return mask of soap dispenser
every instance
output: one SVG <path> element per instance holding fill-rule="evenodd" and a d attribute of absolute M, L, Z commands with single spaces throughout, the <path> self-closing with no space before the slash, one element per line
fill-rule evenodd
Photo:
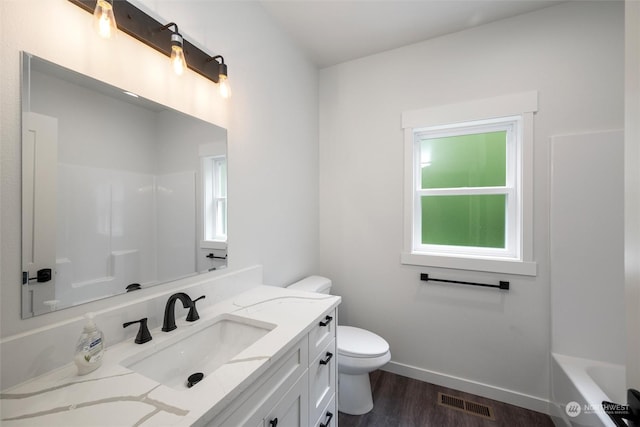
<path fill-rule="evenodd" d="M 104 334 L 97 328 L 93 319 L 93 313 L 88 313 L 85 315 L 86 323 L 77 343 L 74 361 L 77 366 L 79 375 L 85 375 L 95 370 L 101 366 L 104 352 Z"/>

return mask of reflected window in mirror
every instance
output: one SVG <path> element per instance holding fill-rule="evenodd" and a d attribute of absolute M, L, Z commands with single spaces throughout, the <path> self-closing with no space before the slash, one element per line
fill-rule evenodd
<path fill-rule="evenodd" d="M 203 157 L 204 196 L 204 236 L 203 247 L 216 248 L 215 243 L 226 242 L 227 238 L 227 188 L 226 177 L 227 161 L 225 155 Z"/>

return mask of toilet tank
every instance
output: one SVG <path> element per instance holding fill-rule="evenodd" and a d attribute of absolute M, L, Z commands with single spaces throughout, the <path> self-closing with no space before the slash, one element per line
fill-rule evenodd
<path fill-rule="evenodd" d="M 332 284 L 331 280 L 325 277 L 319 276 L 309 276 L 299 281 L 287 286 L 287 288 L 305 291 L 325 294 L 329 294 Z"/>

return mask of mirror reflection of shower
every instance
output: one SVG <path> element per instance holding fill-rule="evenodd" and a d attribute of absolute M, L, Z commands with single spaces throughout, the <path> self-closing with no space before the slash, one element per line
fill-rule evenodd
<path fill-rule="evenodd" d="M 29 317 L 225 267 L 227 263 L 227 157 L 225 129 L 139 97 L 128 96 L 124 91 L 23 52 L 22 105 L 23 109 L 23 253 L 22 316 Z M 43 270 L 51 270 L 50 280 L 43 280 Z"/>

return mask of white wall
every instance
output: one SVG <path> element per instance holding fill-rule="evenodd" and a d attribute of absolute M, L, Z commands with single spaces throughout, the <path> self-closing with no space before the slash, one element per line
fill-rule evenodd
<path fill-rule="evenodd" d="M 125 170 L 143 173 L 154 173 L 154 147 L 156 136 L 154 127 L 156 116 L 152 111 L 114 98 L 41 72 L 31 70 L 30 111 L 58 118 L 58 163 L 88 166 L 96 168 Z M 98 122 L 107 129 L 103 132 L 99 132 L 96 126 Z M 122 156 L 125 151 L 128 156 Z"/>
<path fill-rule="evenodd" d="M 335 292 L 343 297 L 340 313 L 342 323 L 371 329 L 390 342 L 393 363 L 389 369 L 544 411 L 549 392 L 550 293 L 549 282 L 549 138 L 553 135 L 623 127 L 623 6 L 617 2 L 571 2 L 324 69 L 320 74 L 320 272 L 333 279 Z M 535 117 L 534 181 L 534 258 L 538 265 L 538 276 L 531 278 L 401 265 L 403 172 L 401 115 L 403 111 L 532 90 L 539 90 L 539 110 Z M 419 271 L 454 279 L 492 282 L 509 279 L 512 287 L 507 293 L 467 287 L 419 282 Z"/>
<path fill-rule="evenodd" d="M 626 280 L 625 297 L 627 320 L 627 387 L 631 388 L 640 389 L 640 219 L 640 148 L 640 123 L 637 119 L 640 115 L 640 3 L 635 1 L 625 1 L 625 51 L 626 55 L 625 82 L 625 276 Z"/>
<path fill-rule="evenodd" d="M 200 171 L 199 146 L 203 144 L 220 143 L 226 150 L 226 131 L 221 128 L 212 128 L 210 123 L 197 121 L 190 117 L 184 116 L 171 111 L 164 111 L 157 114 L 154 128 L 157 133 L 156 147 L 157 155 L 155 173 L 164 174 L 189 171 Z"/>
<path fill-rule="evenodd" d="M 236 269 L 255 264 L 264 264 L 264 283 L 275 284 L 291 281 L 316 270 L 318 248 L 317 73 L 314 67 L 271 20 L 256 2 L 210 2 L 152 1 L 146 2 L 156 17 L 177 22 L 184 37 L 214 54 L 223 54 L 228 65 L 234 96 L 227 102 L 218 95 L 217 86 L 193 72 L 178 77 L 173 74 L 166 57 L 121 32 L 115 40 L 104 42 L 93 32 L 90 14 L 65 0 L 1 0 L 0 5 L 1 109 L 0 128 L 1 144 L 0 273 L 1 337 L 73 318 L 87 311 L 104 309 L 122 301 L 120 297 L 25 320 L 20 319 L 20 76 L 19 51 L 26 50 L 36 55 L 228 129 L 229 133 L 229 201 L 230 267 Z"/>

